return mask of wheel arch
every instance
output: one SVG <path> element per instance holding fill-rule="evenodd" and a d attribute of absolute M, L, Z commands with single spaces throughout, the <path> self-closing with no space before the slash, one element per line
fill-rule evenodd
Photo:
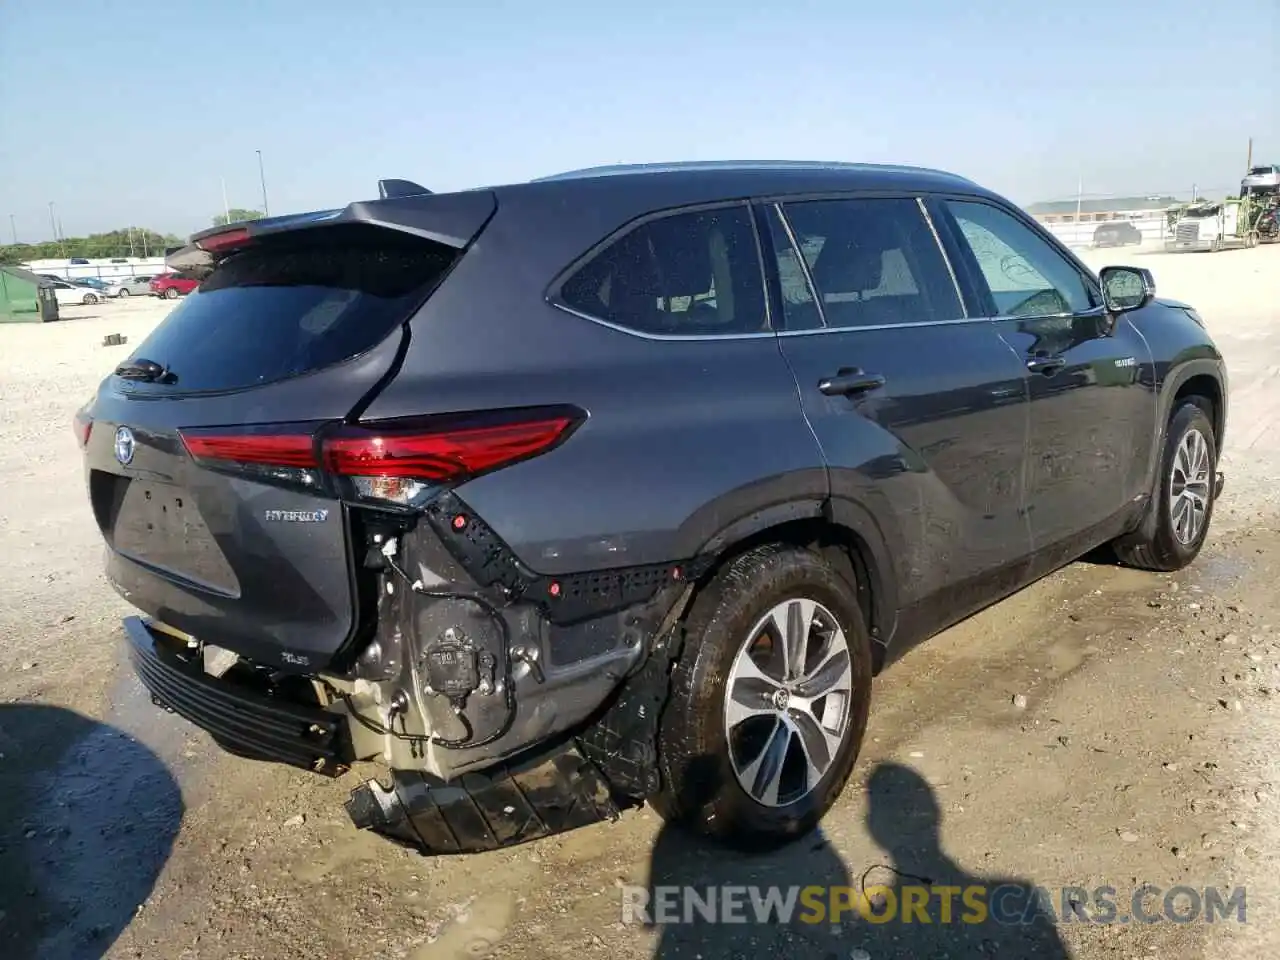
<path fill-rule="evenodd" d="M 896 625 L 897 595 L 887 546 L 871 513 L 859 504 L 841 499 L 824 501 L 814 499 L 777 504 L 736 519 L 707 541 L 698 554 L 710 561 L 697 580 L 699 589 L 734 558 L 766 543 L 785 543 L 817 551 L 848 580 L 856 595 L 864 622 L 871 637 L 874 669 L 878 672 L 883 663 L 887 639 L 892 637 Z"/>
<path fill-rule="evenodd" d="M 1175 413 L 1186 399 L 1200 398 L 1203 402 L 1199 404 L 1208 416 L 1213 426 L 1215 445 L 1220 457 L 1225 434 L 1227 397 L 1221 362 L 1215 359 L 1197 358 L 1179 365 L 1163 384 L 1159 409 L 1160 418 L 1156 444 L 1152 454 L 1149 482 L 1153 489 L 1158 480 L 1170 423 Z M 1132 531 L 1120 538 L 1121 544 L 1148 539 L 1154 535 L 1158 497 L 1149 497 L 1141 516 Z"/>
<path fill-rule="evenodd" d="M 1215 444 L 1220 453 L 1224 441 L 1226 409 L 1224 385 L 1219 377 L 1216 365 L 1207 362 L 1201 363 L 1192 362 L 1181 368 L 1166 393 L 1169 398 L 1163 413 L 1163 424 L 1166 429 L 1169 420 L 1184 400 L 1196 397 L 1202 398 L 1208 402 L 1208 407 L 1205 411 L 1213 424 Z"/>

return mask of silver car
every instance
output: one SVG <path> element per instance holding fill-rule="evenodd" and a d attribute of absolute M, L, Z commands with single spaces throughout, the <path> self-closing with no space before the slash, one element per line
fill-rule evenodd
<path fill-rule="evenodd" d="M 151 295 L 149 283 L 153 276 L 134 276 L 113 282 L 105 292 L 107 296 L 114 298 L 121 298 L 140 295 L 145 296 Z"/>

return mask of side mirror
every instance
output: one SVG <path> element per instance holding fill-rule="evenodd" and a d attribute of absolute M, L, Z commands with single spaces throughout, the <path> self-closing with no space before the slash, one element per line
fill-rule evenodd
<path fill-rule="evenodd" d="M 1109 266 L 1100 271 L 1099 278 L 1106 310 L 1114 316 L 1139 309 L 1150 303 L 1155 296 L 1156 290 L 1154 278 L 1150 271 L 1144 268 Z"/>

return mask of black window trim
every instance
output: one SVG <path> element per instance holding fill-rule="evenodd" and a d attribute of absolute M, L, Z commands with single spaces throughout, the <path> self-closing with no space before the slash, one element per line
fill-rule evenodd
<path fill-rule="evenodd" d="M 954 247 L 955 257 L 960 261 L 967 280 L 966 287 L 973 287 L 971 295 L 981 304 L 982 319 L 993 321 L 1048 319 L 1070 317 L 1099 312 L 1103 302 L 1100 286 L 1092 271 L 1053 234 L 1019 208 L 986 196 L 947 192 L 937 192 L 930 195 L 939 218 L 943 221 L 949 237 L 948 246 Z M 1046 241 L 1051 250 L 1059 255 L 1080 277 L 1093 302 L 1093 306 L 1088 311 L 1014 316 L 1000 314 L 991 295 L 989 284 L 963 237 L 953 215 L 947 206 L 948 201 L 980 204 L 991 207 L 1008 215 L 1025 226 L 1035 235 Z"/>
<path fill-rule="evenodd" d="M 626 222 L 595 243 L 559 272 L 549 285 L 544 295 L 548 304 L 569 314 L 618 332 L 645 340 L 675 342 L 724 341 L 777 337 L 780 333 L 776 324 L 769 284 L 769 280 L 760 233 L 750 197 L 729 200 L 719 200 L 702 203 L 681 205 L 654 210 Z M 562 299 L 562 288 L 576 273 L 613 244 L 647 223 L 684 214 L 741 208 L 751 226 L 754 239 L 757 268 L 760 272 L 761 291 L 769 330 L 746 333 L 722 334 L 662 334 L 646 332 L 622 325 L 571 306 Z"/>

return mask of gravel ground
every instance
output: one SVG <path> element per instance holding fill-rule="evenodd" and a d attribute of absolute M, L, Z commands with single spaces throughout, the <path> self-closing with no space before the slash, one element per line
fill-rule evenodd
<path fill-rule="evenodd" d="M 1131 259 L 1153 269 L 1161 292 L 1198 306 L 1230 362 L 1232 403 L 1223 466 L 1229 479 L 1206 553 L 1188 571 L 1162 577 L 1086 562 L 1075 564 L 914 650 L 877 680 L 870 729 L 858 772 L 817 838 L 765 859 L 713 854 L 641 809 L 613 823 L 490 855 L 431 861 L 351 829 L 340 806 L 355 777 L 332 782 L 223 755 L 184 723 L 153 709 L 119 660 L 117 623 L 128 607 L 107 588 L 70 424 L 73 411 L 172 305 L 147 299 L 66 310 L 58 325 L 0 325 L 0 583 L 0 956 L 147 958 L 506 958 L 785 957 L 1259 957 L 1279 955 L 1280 892 L 1264 865 L 1278 848 L 1276 743 L 1280 736 L 1280 603 L 1273 586 L 1280 563 L 1280 314 L 1280 246 L 1202 256 L 1122 251 L 1085 254 L 1094 265 Z M 942 883 L 1006 877 L 1047 888 L 1112 885 L 1121 904 L 1139 884 L 1247 887 L 1247 923 L 1057 924 L 1030 947 L 1019 929 L 857 924 L 650 927 L 622 922 L 619 883 L 850 884 L 883 863 Z M 101 346 L 109 332 L 129 337 L 125 346 Z"/>

